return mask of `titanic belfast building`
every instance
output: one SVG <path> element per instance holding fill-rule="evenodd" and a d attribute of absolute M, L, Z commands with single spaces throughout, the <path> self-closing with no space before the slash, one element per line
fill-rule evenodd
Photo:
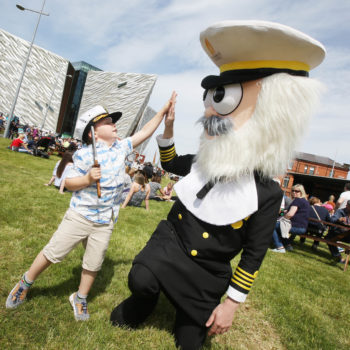
<path fill-rule="evenodd" d="M 120 110 L 124 115 L 117 123 L 118 133 L 121 138 L 131 135 L 141 127 L 155 114 L 154 110 L 147 106 L 157 77 L 149 74 L 106 72 L 83 61 L 72 63 L 56 54 L 34 45 L 29 59 L 14 113 L 24 123 L 36 126 L 44 130 L 60 134 L 73 135 L 77 118 L 88 109 L 98 104 L 102 105 L 110 111 Z M 30 43 L 5 31 L 0 28 L 0 112 L 5 115 L 9 114 L 11 108 Z"/>

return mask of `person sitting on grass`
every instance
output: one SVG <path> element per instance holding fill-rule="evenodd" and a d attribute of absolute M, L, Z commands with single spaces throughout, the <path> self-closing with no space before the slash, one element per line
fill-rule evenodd
<path fill-rule="evenodd" d="M 173 189 L 173 183 L 171 182 L 169 182 L 166 187 L 163 188 L 163 196 L 162 194 L 161 199 L 167 201 L 171 201 L 172 197 Z"/>
<path fill-rule="evenodd" d="M 161 181 L 161 176 L 154 174 L 152 177 L 150 183 L 149 181 L 150 189 L 150 194 L 149 199 L 161 201 L 161 196 L 164 196 L 164 192 L 163 191 L 160 183 Z M 160 192 L 160 196 L 156 193 Z"/>
<path fill-rule="evenodd" d="M 20 134 L 18 137 L 13 140 L 10 146 L 10 149 L 13 151 L 21 152 L 26 153 L 32 153 L 32 151 L 28 149 L 27 144 L 24 142 L 25 136 L 24 134 Z"/>
<path fill-rule="evenodd" d="M 65 179 L 69 171 L 73 166 L 73 153 L 66 151 L 63 155 L 62 159 L 57 162 L 55 166 L 53 171 L 52 176 L 49 182 L 44 185 L 47 186 L 51 186 L 53 182 L 55 186 L 58 189 L 61 194 L 63 194 L 65 189 Z"/>
<path fill-rule="evenodd" d="M 344 225 L 344 229 L 337 227 L 330 227 L 329 231 L 325 238 L 325 239 L 330 240 L 338 235 L 345 234 L 350 228 L 350 200 L 347 200 L 346 207 L 342 209 L 338 209 L 332 217 L 331 215 L 330 221 L 335 224 Z M 343 259 L 337 247 L 332 245 L 328 245 L 330 251 L 333 257 L 337 261 L 343 264 L 345 263 L 345 259 Z M 350 235 L 347 235 L 339 240 L 344 242 L 350 243 Z"/>
<path fill-rule="evenodd" d="M 297 184 L 292 187 L 291 196 L 293 200 L 287 212 L 284 216 L 291 221 L 291 228 L 289 232 L 291 236 L 289 239 L 281 237 L 280 221 L 277 221 L 276 224 L 275 229 L 273 233 L 273 241 L 276 248 L 271 251 L 285 254 L 286 250 L 290 251 L 294 250 L 291 244 L 296 234 L 297 235 L 305 234 L 308 226 L 308 221 L 310 205 L 306 198 L 307 196 L 303 185 Z"/>
<path fill-rule="evenodd" d="M 54 184 L 57 189 L 59 189 L 59 194 L 64 194 L 64 190 L 66 189 L 65 184 L 66 186 L 66 178 L 69 173 L 70 170 L 73 166 L 73 155 L 70 151 L 66 151 L 63 156 L 57 169 Z"/>
<path fill-rule="evenodd" d="M 130 190 L 127 195 L 121 208 L 125 208 L 127 205 L 132 206 L 141 207 L 142 202 L 145 201 L 145 206 L 146 210 L 149 210 L 149 204 L 150 188 L 149 184 L 146 183 L 145 177 L 141 172 L 137 172 L 134 177 L 134 181 L 131 186 Z"/>
<path fill-rule="evenodd" d="M 309 214 L 309 218 L 330 222 L 331 218 L 329 212 L 322 204 L 320 199 L 316 197 L 312 197 L 309 201 L 310 205 Z M 328 227 L 321 222 L 309 221 L 308 225 L 307 232 L 321 238 Z M 317 250 L 319 245 L 319 241 L 314 241 L 311 248 L 315 251 Z M 300 242 L 303 243 L 305 242 L 305 238 L 300 238 Z"/>
<path fill-rule="evenodd" d="M 59 227 L 52 237 L 50 241 L 37 256 L 29 269 L 11 291 L 6 301 L 6 308 L 14 309 L 24 302 L 29 289 L 40 274 L 53 263 L 61 262 L 65 257 L 79 242 L 83 242 L 85 249 L 83 260 L 81 278 L 79 289 L 70 296 L 69 300 L 73 308 L 74 316 L 77 321 L 84 321 L 90 318 L 87 307 L 87 296 L 102 265 L 114 224 L 117 220 L 124 178 L 125 167 L 124 163 L 125 157 L 131 153 L 133 149 L 152 135 L 168 111 L 171 105 L 171 99 L 164 106 L 139 132 L 121 141 L 117 141 L 116 121 L 120 119 L 122 112 L 116 112 L 109 114 L 103 106 L 96 106 L 81 115 L 77 123 L 75 131 L 76 137 L 82 140 L 86 143 L 91 144 L 91 126 L 95 131 L 97 157 L 100 167 L 94 167 L 92 145 L 85 146 L 74 154 L 74 165 L 66 179 L 66 188 L 73 192 L 70 205 Z M 96 183 L 99 179 L 101 187 L 101 198 L 98 197 Z"/>

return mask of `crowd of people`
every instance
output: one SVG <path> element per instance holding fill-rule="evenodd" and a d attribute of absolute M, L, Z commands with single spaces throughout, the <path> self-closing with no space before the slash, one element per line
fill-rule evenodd
<path fill-rule="evenodd" d="M 82 143 L 79 141 L 71 137 L 58 134 L 51 132 L 40 130 L 38 127 L 26 124 L 21 124 L 18 117 L 13 117 L 9 130 L 9 135 L 11 142 L 8 148 L 14 151 L 45 157 L 47 158 L 55 151 L 61 155 L 66 151 L 73 152 L 82 147 Z M 4 130 L 6 126 L 6 119 L 0 112 L 0 130 Z"/>
<path fill-rule="evenodd" d="M 291 200 L 285 196 L 282 201 L 280 212 L 280 216 L 276 223 L 273 235 L 273 252 L 282 253 L 293 250 L 292 243 L 297 235 L 310 234 L 330 240 L 334 237 L 349 230 L 350 226 L 350 183 L 346 183 L 344 189 L 339 198 L 335 203 L 335 195 L 330 195 L 328 200 L 322 203 L 320 199 L 316 197 L 307 194 L 303 185 L 297 184 L 292 187 L 291 196 Z M 340 263 L 345 263 L 345 259 L 342 258 L 341 253 L 344 250 L 333 245 L 328 245 L 330 251 L 333 257 Z M 319 241 L 314 241 L 311 249 L 317 250 L 319 245 Z M 341 239 L 346 242 L 350 242 L 350 237 L 345 237 Z M 300 238 L 301 243 L 305 242 L 305 237 Z M 327 223 L 338 224 L 337 226 L 327 225 Z M 338 226 L 343 225 L 344 228 Z"/>
<path fill-rule="evenodd" d="M 292 187 L 291 198 L 284 196 L 281 205 L 280 216 L 276 223 L 273 235 L 274 252 L 283 253 L 294 250 L 292 244 L 296 236 L 308 233 L 321 237 L 330 238 L 339 233 L 339 228 L 330 228 L 319 222 L 309 221 L 309 218 L 335 223 L 344 222 L 342 215 L 346 215 L 350 198 L 350 183 L 347 183 L 337 202 L 334 195 L 330 195 L 327 201 L 322 203 L 320 199 L 313 196 L 309 197 L 302 184 L 297 184 Z M 11 123 L 10 132 L 11 143 L 9 147 L 12 151 L 34 154 L 38 146 L 43 142 L 45 150 L 49 153 L 58 150 L 63 159 L 56 163 L 51 179 L 44 185 L 49 186 L 53 184 L 62 195 L 66 190 L 65 185 L 65 179 L 69 170 L 73 165 L 72 157 L 75 151 L 81 148 L 82 143 L 70 137 L 65 137 L 55 134 L 41 131 L 37 127 L 20 124 L 19 117 L 14 117 Z M 168 181 L 167 185 L 162 188 L 161 183 L 162 176 L 166 174 L 163 169 L 154 166 L 149 162 L 143 164 L 144 158 L 135 150 L 130 157 L 126 158 L 125 162 L 126 166 L 121 208 L 128 206 L 141 207 L 144 203 L 145 209 L 149 211 L 149 200 L 164 201 L 174 201 L 173 190 L 174 181 Z M 344 262 L 339 253 L 343 250 L 329 245 L 330 253 L 340 262 Z M 6 125 L 6 119 L 0 112 L 0 128 L 4 129 Z M 317 250 L 320 241 L 314 241 L 312 249 Z M 169 174 L 169 179 L 177 181 L 178 179 Z M 305 238 L 300 238 L 301 242 L 305 242 Z"/>
<path fill-rule="evenodd" d="M 171 174 L 166 174 L 169 180 L 163 189 L 161 185 L 162 176 L 166 173 L 150 163 L 146 163 L 144 164 L 138 164 L 137 167 L 126 166 L 126 173 L 122 198 L 123 202 L 122 207 L 130 206 L 140 207 L 144 201 L 146 210 L 149 210 L 149 200 L 162 201 L 174 201 L 176 196 L 173 196 L 173 188 L 174 182 L 170 180 Z"/>

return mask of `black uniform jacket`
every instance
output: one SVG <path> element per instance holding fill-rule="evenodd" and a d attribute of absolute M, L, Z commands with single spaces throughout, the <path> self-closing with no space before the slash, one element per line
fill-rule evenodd
<path fill-rule="evenodd" d="M 245 297 L 251 288 L 271 240 L 282 198 L 282 193 L 277 183 L 270 179 L 262 179 L 256 173 L 254 177 L 256 185 L 258 200 L 258 210 L 250 216 L 230 225 L 218 226 L 204 222 L 195 216 L 178 200 L 174 204 L 166 220 L 161 222 L 145 247 L 135 259 L 133 263 L 140 263 L 148 267 L 158 279 L 164 292 L 174 304 L 185 312 L 201 325 L 205 323 L 227 289 L 229 297 L 236 294 Z M 164 148 L 160 147 L 162 167 L 167 171 L 182 176 L 187 175 L 190 171 L 195 155 L 178 156 L 175 151 L 174 145 Z M 229 261 L 242 251 L 241 259 L 233 275 Z"/>

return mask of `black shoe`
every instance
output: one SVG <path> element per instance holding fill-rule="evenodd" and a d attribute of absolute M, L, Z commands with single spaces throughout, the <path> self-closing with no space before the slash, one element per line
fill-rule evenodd
<path fill-rule="evenodd" d="M 333 257 L 337 263 L 345 264 L 345 259 L 342 259 L 341 255 L 337 256 L 333 256 Z"/>
<path fill-rule="evenodd" d="M 286 251 L 293 251 L 293 249 L 292 245 L 288 244 L 290 245 L 286 245 L 285 248 Z"/>

